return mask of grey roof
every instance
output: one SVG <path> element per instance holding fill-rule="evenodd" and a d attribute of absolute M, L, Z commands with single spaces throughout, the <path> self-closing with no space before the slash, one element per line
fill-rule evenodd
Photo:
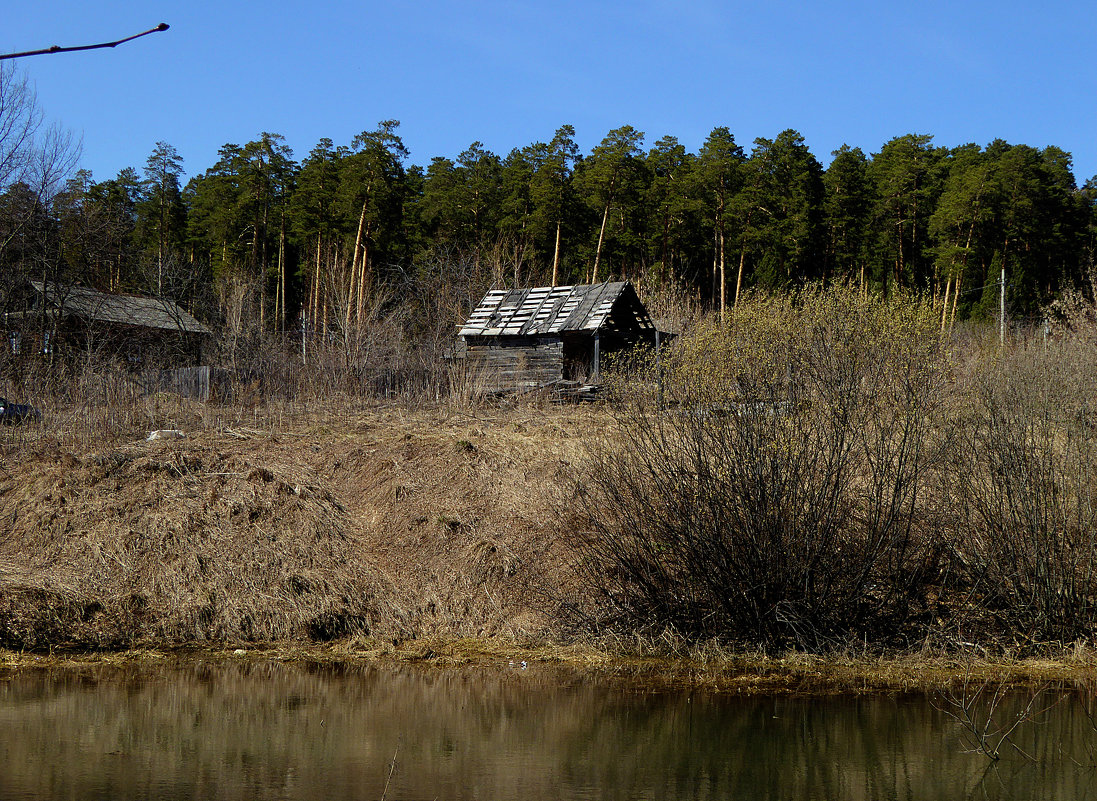
<path fill-rule="evenodd" d="M 489 291 L 459 331 L 459 336 L 526 336 L 602 330 L 655 330 L 650 318 L 630 282 L 608 282 L 594 285 L 552 286 L 510 290 Z"/>
<path fill-rule="evenodd" d="M 130 295 L 110 294 L 83 287 L 49 284 L 47 292 L 43 283 L 31 281 L 33 289 L 47 300 L 48 308 L 59 312 L 64 316 L 74 316 L 89 320 L 198 334 L 212 334 L 211 330 L 181 308 L 174 302 L 164 299 Z"/>

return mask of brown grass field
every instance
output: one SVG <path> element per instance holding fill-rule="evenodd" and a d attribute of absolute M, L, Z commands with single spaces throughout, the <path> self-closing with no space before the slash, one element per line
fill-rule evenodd
<path fill-rule="evenodd" d="M 173 647 L 199 643 L 316 642 L 358 636 L 390 640 L 506 636 L 515 640 L 548 640 L 565 635 L 557 609 L 575 590 L 567 541 L 569 521 L 560 517 L 588 444 L 604 430 L 609 418 L 597 409 L 553 406 L 465 411 L 372 407 L 255 413 L 164 399 L 156 417 L 162 426 L 182 429 L 184 438 L 146 442 L 143 430 L 68 439 L 62 427 L 7 431 L 0 482 L 0 643 L 14 649 Z"/>

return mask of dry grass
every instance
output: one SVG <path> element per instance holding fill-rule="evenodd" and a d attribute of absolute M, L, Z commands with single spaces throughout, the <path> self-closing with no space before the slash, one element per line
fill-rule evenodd
<path fill-rule="evenodd" d="M 0 643 L 14 648 L 172 646 L 205 642 L 321 641 L 360 634 L 397 642 L 416 638 L 505 636 L 518 640 L 550 635 L 560 627 L 554 606 L 572 581 L 562 549 L 559 514 L 587 440 L 605 425 L 598 410 L 541 408 L 455 410 L 333 404 L 300 412 L 280 404 L 246 409 L 195 404 L 163 396 L 151 399 L 150 423 L 186 431 L 185 439 L 145 442 L 145 430 L 105 429 L 100 438 L 71 440 L 48 423 L 8 434 L 0 491 Z"/>
<path fill-rule="evenodd" d="M 929 694 L 962 690 L 972 684 L 1031 691 L 1038 688 L 1091 689 L 1097 681 L 1097 655 L 1088 649 L 1065 651 L 1053 658 L 1017 660 L 920 653 L 884 657 L 788 654 L 779 657 L 732 651 L 712 642 L 681 650 L 666 650 L 667 642 L 614 638 L 553 644 L 521 645 L 511 637 L 465 638 L 432 637 L 399 641 L 375 637 L 355 636 L 330 643 L 287 642 L 249 646 L 245 649 L 213 645 L 156 650 L 24 652 L 0 650 L 0 676 L 18 670 L 63 668 L 93 671 L 105 668 L 144 666 L 156 668 L 223 662 L 254 664 L 277 662 L 308 665 L 325 664 L 344 666 L 371 664 L 410 665 L 426 670 L 463 668 L 492 669 L 523 664 L 539 668 L 558 668 L 573 677 L 593 676 L 601 682 L 621 681 L 629 686 L 650 689 L 695 689 L 739 695 L 820 695 L 878 693 L 906 693 Z"/>

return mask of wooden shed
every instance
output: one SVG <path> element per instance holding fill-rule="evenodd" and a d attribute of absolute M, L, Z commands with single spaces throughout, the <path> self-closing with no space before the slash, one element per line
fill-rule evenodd
<path fill-rule="evenodd" d="M 158 365 L 189 366 L 201 364 L 203 343 L 211 337 L 211 330 L 170 300 L 143 296 L 105 293 L 81 286 L 29 281 L 13 304 L 18 310 L 4 314 L 10 349 L 13 355 L 24 356 L 75 353 L 84 353 L 90 348 L 102 354 L 125 358 L 134 368 Z"/>
<path fill-rule="evenodd" d="M 520 391 L 569 384 L 596 384 L 606 355 L 645 344 L 657 346 L 661 337 L 630 282 L 608 282 L 594 285 L 556 286 L 489 291 L 460 329 L 456 356 L 467 360 L 469 367 L 482 373 L 486 392 Z"/>

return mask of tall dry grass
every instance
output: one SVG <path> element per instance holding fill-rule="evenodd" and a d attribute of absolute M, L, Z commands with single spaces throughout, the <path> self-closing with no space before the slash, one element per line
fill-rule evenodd
<path fill-rule="evenodd" d="M 79 455 L 64 450 L 54 461 L 35 461 L 33 470 L 17 470 L 1 478 L 0 493 L 7 520 L 0 543 L 5 565 L 0 572 L 0 640 L 11 647 L 44 648 L 62 644 L 114 648 L 146 643 L 169 645 L 215 641 L 322 640 L 368 632 L 387 614 L 379 597 L 387 594 L 388 580 L 363 547 L 350 514 L 311 471 L 268 455 L 263 459 L 214 447 L 139 444 Z"/>

